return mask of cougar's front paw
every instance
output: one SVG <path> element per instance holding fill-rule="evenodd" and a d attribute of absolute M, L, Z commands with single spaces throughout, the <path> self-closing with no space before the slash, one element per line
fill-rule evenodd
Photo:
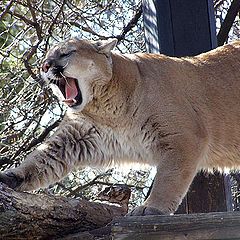
<path fill-rule="evenodd" d="M 13 189 L 14 189 L 21 185 L 23 181 L 23 178 L 20 177 L 16 175 L 12 172 L 11 171 L 7 171 L 5 172 L 0 172 L 0 182 L 4 183 L 5 184 L 9 187 Z"/>
<path fill-rule="evenodd" d="M 156 208 L 148 206 L 143 206 L 145 205 L 141 206 L 135 208 L 125 216 L 139 216 L 154 215 L 163 215 L 163 213 L 159 210 Z"/>

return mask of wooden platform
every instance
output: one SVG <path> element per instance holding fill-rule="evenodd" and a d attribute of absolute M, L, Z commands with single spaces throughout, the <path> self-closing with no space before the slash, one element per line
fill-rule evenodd
<path fill-rule="evenodd" d="M 169 216 L 156 216 L 134 217 L 125 217 L 118 221 L 113 222 L 112 229 L 112 239 L 121 240 L 192 240 L 212 240 L 210 239 L 219 240 L 240 240 L 240 212 L 225 212 L 223 213 L 190 214 L 188 214 Z"/>

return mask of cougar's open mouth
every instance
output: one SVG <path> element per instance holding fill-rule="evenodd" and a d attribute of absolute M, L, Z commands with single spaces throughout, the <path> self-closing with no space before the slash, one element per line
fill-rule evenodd
<path fill-rule="evenodd" d="M 61 78 L 60 79 L 51 81 L 52 83 L 56 84 L 62 93 L 65 99 L 62 101 L 65 102 L 69 107 L 73 107 L 81 104 L 83 99 L 82 98 L 82 94 L 80 89 L 78 83 L 77 79 L 69 77 L 65 77 L 65 76 Z"/>

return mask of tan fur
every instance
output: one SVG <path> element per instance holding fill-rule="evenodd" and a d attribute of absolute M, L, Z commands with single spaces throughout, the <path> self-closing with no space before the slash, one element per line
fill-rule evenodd
<path fill-rule="evenodd" d="M 51 49 L 46 58 L 58 59 L 57 52 L 67 52 L 72 49 L 77 50 L 65 60 L 59 60 L 59 64 L 65 67 L 64 75 L 77 78 L 84 99 L 82 105 L 71 108 L 55 134 L 29 156 L 18 168 L 11 170 L 13 174 L 25 180 L 16 189 L 23 190 L 30 190 L 45 186 L 57 181 L 75 168 L 85 166 L 107 166 L 113 163 L 118 164 L 125 162 L 139 162 L 157 166 L 157 174 L 151 194 L 143 206 L 133 210 L 132 215 L 147 215 L 161 212 L 167 214 L 175 211 L 188 189 L 196 173 L 201 169 L 235 169 L 240 167 L 240 105 L 240 41 L 216 49 L 195 57 L 183 58 L 174 58 L 156 54 L 125 54 L 109 53 L 114 44 L 110 42 L 97 44 L 81 40 L 71 40 Z M 45 80 L 52 75 L 51 69 L 46 73 L 42 73 Z"/>

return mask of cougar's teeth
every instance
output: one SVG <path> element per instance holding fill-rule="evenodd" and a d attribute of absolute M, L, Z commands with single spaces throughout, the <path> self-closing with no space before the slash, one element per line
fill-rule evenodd
<path fill-rule="evenodd" d="M 68 106 L 72 106 L 76 104 L 77 102 L 77 100 L 73 99 L 64 99 L 63 102 L 65 102 Z"/>

